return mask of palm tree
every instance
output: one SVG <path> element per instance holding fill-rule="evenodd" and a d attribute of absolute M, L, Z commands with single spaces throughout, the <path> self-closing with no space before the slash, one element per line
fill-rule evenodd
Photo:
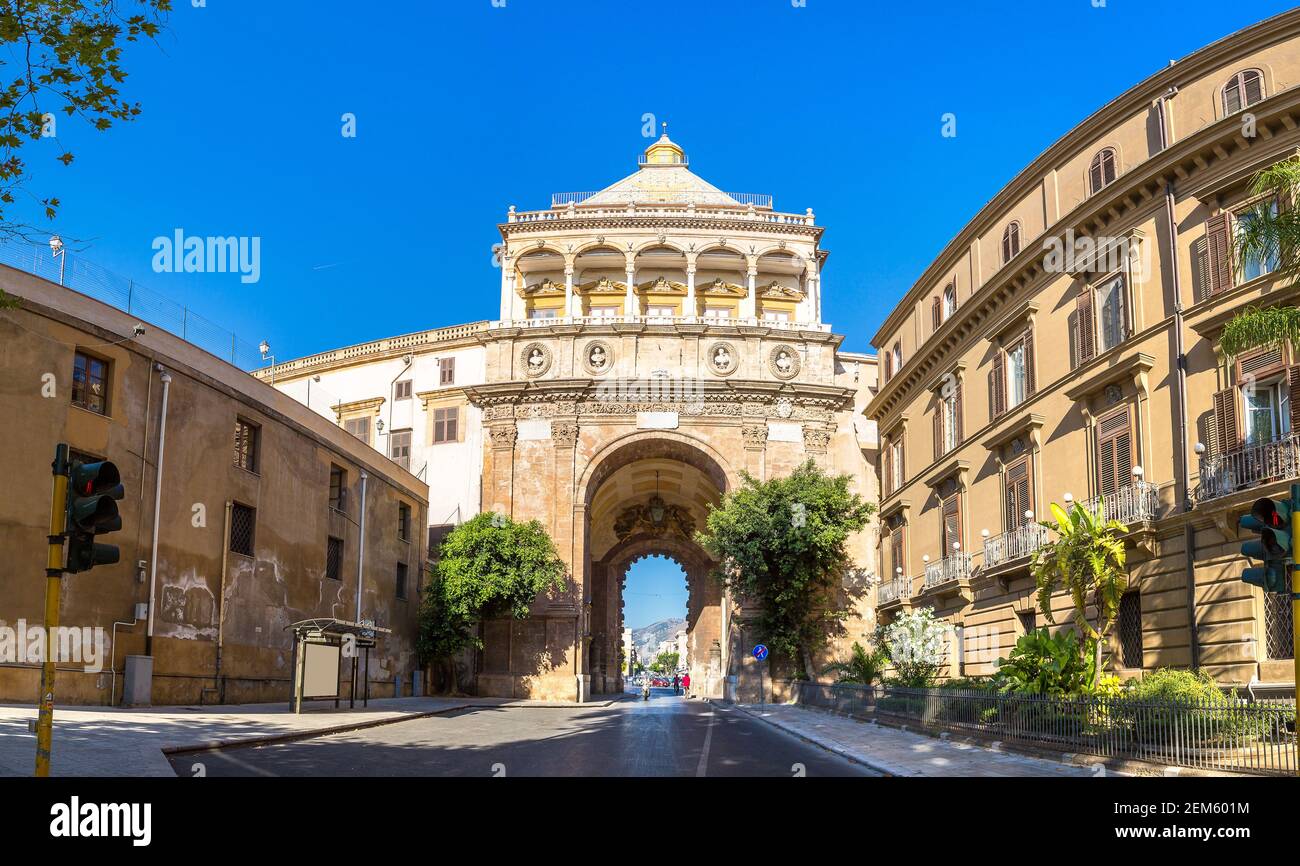
<path fill-rule="evenodd" d="M 1033 552 L 1031 569 L 1037 589 L 1037 605 L 1049 623 L 1056 624 L 1051 604 L 1054 593 L 1067 591 L 1074 604 L 1074 621 L 1083 640 L 1080 645 L 1085 663 L 1090 663 L 1090 687 L 1095 687 L 1101 669 L 1100 658 L 1102 642 L 1114 624 L 1122 596 L 1128 585 L 1123 535 L 1128 529 L 1121 521 L 1104 519 L 1104 500 L 1095 512 L 1077 502 L 1069 512 L 1053 502 L 1050 509 L 1056 521 L 1045 521 L 1041 524 L 1055 533 L 1055 539 Z M 1095 623 L 1088 619 L 1089 606 L 1095 610 Z"/>
<path fill-rule="evenodd" d="M 1266 261 L 1274 264 L 1274 273 L 1281 279 L 1296 279 L 1300 274 L 1300 157 L 1293 157 L 1262 170 L 1253 179 L 1251 189 L 1253 195 L 1263 197 L 1261 202 L 1244 213 L 1238 221 L 1234 239 L 1234 258 L 1239 267 L 1246 261 Z M 1266 346 L 1300 345 L 1300 310 L 1293 306 L 1268 308 L 1248 308 L 1239 312 L 1225 327 L 1219 344 L 1230 359 L 1247 350 Z"/>
<path fill-rule="evenodd" d="M 838 683 L 871 685 L 880 678 L 887 663 L 885 656 L 879 649 L 868 653 L 859 643 L 855 642 L 849 660 L 845 662 L 836 662 L 826 667 L 822 674 L 839 673 Z"/>

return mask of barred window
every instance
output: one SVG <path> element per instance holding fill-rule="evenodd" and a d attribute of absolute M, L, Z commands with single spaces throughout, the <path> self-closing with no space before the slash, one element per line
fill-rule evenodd
<path fill-rule="evenodd" d="M 250 557 L 254 555 L 255 508 L 236 503 L 232 506 L 230 533 L 230 552 Z"/>
<path fill-rule="evenodd" d="M 1290 660 L 1294 658 L 1293 630 L 1294 631 L 1293 610 L 1290 598 L 1288 594 L 1267 593 L 1265 597 L 1265 625 L 1267 658 L 1274 660 Z"/>
<path fill-rule="evenodd" d="M 332 464 L 330 474 L 329 505 L 331 509 L 346 513 L 347 509 L 346 494 L 346 471 L 340 467 Z"/>
<path fill-rule="evenodd" d="M 435 409 L 433 420 L 434 425 L 433 440 L 434 444 L 441 443 L 458 441 L 458 430 L 459 408 L 454 406 L 449 408 Z"/>
<path fill-rule="evenodd" d="M 396 566 L 396 578 L 395 582 L 396 592 L 397 599 L 407 599 L 407 586 L 408 566 L 404 563 L 398 563 Z"/>
<path fill-rule="evenodd" d="M 1027 635 L 1037 630 L 1037 612 L 1033 609 L 1023 611 L 1018 611 L 1017 616 L 1024 631 Z"/>
<path fill-rule="evenodd" d="M 107 396 L 109 363 L 101 359 L 78 352 L 74 356 L 74 365 L 71 395 L 72 405 L 103 415 L 107 415 Z"/>
<path fill-rule="evenodd" d="M 401 540 L 406 541 L 410 541 L 410 527 L 411 511 L 410 506 L 404 503 L 398 503 L 398 535 Z"/>
<path fill-rule="evenodd" d="M 260 429 L 255 425 L 241 418 L 237 418 L 235 422 L 234 439 L 234 465 L 251 472 L 258 472 L 258 450 Z"/>
<path fill-rule="evenodd" d="M 326 571 L 326 578 L 333 580 L 342 580 L 343 540 L 335 537 L 328 537 L 327 544 Z"/>
<path fill-rule="evenodd" d="M 1140 592 L 1128 592 L 1121 597 L 1118 615 L 1118 627 L 1121 650 L 1121 662 L 1124 668 L 1139 669 L 1143 667 L 1143 655 L 1141 601 Z"/>

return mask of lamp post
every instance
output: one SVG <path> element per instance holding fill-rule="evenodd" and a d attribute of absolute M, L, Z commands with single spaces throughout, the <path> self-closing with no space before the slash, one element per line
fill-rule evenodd
<path fill-rule="evenodd" d="M 275 359 L 273 354 L 271 354 L 271 349 L 268 341 L 264 340 L 259 344 L 259 351 L 263 362 L 270 361 L 271 367 L 271 379 L 270 384 L 274 387 L 275 363 Z"/>
<path fill-rule="evenodd" d="M 59 235 L 55 235 L 50 238 L 49 243 L 53 257 L 58 258 L 60 262 L 59 277 L 59 285 L 64 287 L 64 273 L 66 261 L 66 251 L 64 243 Z"/>

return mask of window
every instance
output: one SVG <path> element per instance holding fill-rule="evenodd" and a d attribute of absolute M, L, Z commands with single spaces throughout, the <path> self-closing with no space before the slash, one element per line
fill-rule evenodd
<path fill-rule="evenodd" d="M 944 289 L 943 296 L 943 317 L 945 321 L 957 310 L 957 300 L 955 283 L 951 283 Z"/>
<path fill-rule="evenodd" d="M 1026 634 L 1036 631 L 1036 611 L 1032 609 L 1025 611 L 1018 611 L 1017 616 L 1022 628 Z"/>
<path fill-rule="evenodd" d="M 1113 149 L 1107 148 L 1098 153 L 1092 161 L 1089 172 L 1090 186 L 1090 194 L 1096 194 L 1115 181 L 1117 176 L 1116 165 L 1116 155 Z"/>
<path fill-rule="evenodd" d="M 677 315 L 676 307 L 671 305 L 657 305 L 650 305 L 647 310 L 647 315 L 651 317 L 664 318 L 671 318 Z"/>
<path fill-rule="evenodd" d="M 734 315 L 731 307 L 714 307 L 706 306 L 705 311 L 705 318 L 719 319 L 724 318 L 730 318 Z"/>
<path fill-rule="evenodd" d="M 1230 115 L 1259 102 L 1265 97 L 1262 75 L 1258 70 L 1251 69 L 1238 73 L 1223 87 L 1223 106 L 1225 116 Z"/>
<path fill-rule="evenodd" d="M 1265 593 L 1265 641 L 1267 658 L 1273 660 L 1290 660 L 1294 658 L 1293 628 L 1294 630 L 1293 609 L 1290 598 L 1286 594 L 1272 593 Z"/>
<path fill-rule="evenodd" d="M 762 318 L 766 321 L 781 322 L 787 322 L 791 321 L 790 313 L 787 311 L 765 311 Z"/>
<path fill-rule="evenodd" d="M 1121 274 L 1101 285 L 1097 290 L 1098 325 L 1100 349 L 1103 353 L 1116 346 L 1126 338 L 1128 331 L 1125 306 L 1125 279 Z"/>
<path fill-rule="evenodd" d="M 1239 264 L 1240 277 L 1243 283 L 1273 273 L 1278 267 L 1279 263 L 1276 249 L 1263 254 L 1256 252 L 1248 255 L 1244 251 Z M 1275 218 L 1279 215 L 1278 200 L 1264 201 L 1235 215 L 1235 228 L 1239 243 L 1255 224 L 1265 218 Z"/>
<path fill-rule="evenodd" d="M 945 386 L 944 390 L 951 393 L 940 393 L 934 416 L 934 428 L 935 460 L 956 449 L 962 440 L 962 424 L 961 420 L 962 408 L 961 382 L 958 378 L 954 387 Z"/>
<path fill-rule="evenodd" d="M 1121 597 L 1118 614 L 1118 633 L 1120 644 L 1121 663 L 1124 668 L 1139 669 L 1143 668 L 1143 650 L 1141 600 L 1139 592 L 1127 592 Z"/>
<path fill-rule="evenodd" d="M 904 450 L 900 432 L 898 438 L 891 437 L 887 442 L 884 452 L 884 459 L 885 463 L 884 472 L 886 495 L 892 494 L 903 487 L 904 469 Z"/>
<path fill-rule="evenodd" d="M 234 465 L 250 472 L 258 472 L 258 449 L 260 433 L 260 427 L 238 417 L 235 422 L 234 439 Z"/>
<path fill-rule="evenodd" d="M 1002 256 L 1004 264 L 1008 263 L 1019 254 L 1021 247 L 1020 232 L 1021 234 L 1020 224 L 1017 222 L 1013 222 L 1005 229 L 1002 241 Z"/>
<path fill-rule="evenodd" d="M 403 468 L 409 471 L 410 467 L 411 441 L 411 430 L 393 431 L 390 437 L 390 458 Z"/>
<path fill-rule="evenodd" d="M 891 351 L 891 363 L 893 375 L 901 371 L 903 364 L 903 359 L 901 347 L 901 341 L 896 341 Z"/>
<path fill-rule="evenodd" d="M 1033 519 L 1025 515 L 1034 513 L 1029 457 L 1024 457 L 1008 467 L 1004 476 L 1005 532 L 1012 532 L 1031 523 Z"/>
<path fill-rule="evenodd" d="M 1276 441 L 1285 437 L 1291 432 L 1290 421 L 1291 414 L 1290 389 L 1284 378 L 1273 377 L 1263 383 L 1252 379 L 1241 385 L 1245 419 L 1246 445 L 1256 445 Z"/>
<path fill-rule="evenodd" d="M 410 535 L 411 509 L 409 505 L 398 502 L 398 536 L 400 540 L 409 542 L 411 537 Z"/>
<path fill-rule="evenodd" d="M 370 417 L 361 417 L 359 418 L 346 419 L 343 424 L 345 431 L 354 436 L 365 444 L 370 445 Z"/>
<path fill-rule="evenodd" d="M 896 525 L 888 535 L 889 563 L 889 581 L 906 576 L 906 568 L 904 560 L 904 529 L 903 525 Z"/>
<path fill-rule="evenodd" d="M 447 407 L 433 410 L 433 443 L 437 444 L 458 441 L 458 429 L 459 407 Z"/>
<path fill-rule="evenodd" d="M 1097 422 L 1098 473 L 1098 492 L 1104 497 L 1113 497 L 1132 482 L 1133 454 L 1133 440 L 1128 406 L 1103 417 Z"/>
<path fill-rule="evenodd" d="M 394 400 L 407 400 L 412 398 L 413 384 L 412 380 L 404 380 L 396 383 L 394 390 Z"/>
<path fill-rule="evenodd" d="M 456 358 L 447 358 L 439 359 L 439 382 L 440 386 L 447 386 L 455 384 L 455 370 Z"/>
<path fill-rule="evenodd" d="M 254 553 L 255 509 L 245 505 L 237 503 L 232 505 L 230 532 L 230 551 L 240 555 L 252 557 Z"/>
<path fill-rule="evenodd" d="M 541 320 L 554 319 L 558 318 L 559 308 L 548 308 L 546 309 L 534 309 L 530 311 L 529 318 L 533 320 Z"/>
<path fill-rule="evenodd" d="M 330 474 L 329 505 L 331 509 L 341 512 L 346 513 L 347 505 L 346 470 L 332 464 Z"/>
<path fill-rule="evenodd" d="M 1029 368 L 1032 361 L 1030 345 L 1025 338 L 1021 338 L 1010 345 L 1006 350 L 1006 385 L 1007 409 L 1013 408 L 1023 402 L 1030 396 L 1029 381 Z"/>
<path fill-rule="evenodd" d="M 107 415 L 108 362 L 77 351 L 74 356 L 74 365 L 71 397 L 72 405 L 103 415 Z"/>
<path fill-rule="evenodd" d="M 407 599 L 407 588 L 408 566 L 404 563 L 396 563 L 395 588 L 396 598 L 403 600 Z"/>
<path fill-rule="evenodd" d="M 613 318 L 620 315 L 620 308 L 616 306 L 592 306 L 590 312 L 591 316 L 597 318 Z"/>
<path fill-rule="evenodd" d="M 941 533 L 941 558 L 947 558 L 955 556 L 959 553 L 959 548 L 953 546 L 961 543 L 960 494 L 955 494 L 943 501 Z"/>
<path fill-rule="evenodd" d="M 327 543 L 325 575 L 327 579 L 336 580 L 342 580 L 343 550 L 343 539 L 328 536 Z"/>

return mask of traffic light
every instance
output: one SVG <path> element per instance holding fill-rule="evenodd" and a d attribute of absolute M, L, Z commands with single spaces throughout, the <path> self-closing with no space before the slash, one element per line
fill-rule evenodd
<path fill-rule="evenodd" d="M 69 475 L 66 530 L 69 538 L 66 573 L 75 573 L 87 571 L 98 565 L 117 563 L 120 558 L 119 548 L 114 545 L 95 543 L 96 536 L 117 531 L 123 528 L 116 501 L 124 498 L 124 490 L 117 467 L 110 461 L 94 463 L 73 463 Z"/>
<path fill-rule="evenodd" d="M 1290 577 L 1287 562 L 1292 556 L 1292 530 L 1291 515 L 1299 504 L 1289 499 L 1272 500 L 1266 498 L 1255 501 L 1250 514 L 1242 517 L 1239 524 L 1242 529 L 1259 534 L 1259 540 L 1248 541 L 1242 545 L 1241 551 L 1244 556 L 1262 563 L 1262 567 L 1245 568 L 1242 577 L 1245 583 L 1263 588 L 1267 592 L 1290 593 Z"/>

